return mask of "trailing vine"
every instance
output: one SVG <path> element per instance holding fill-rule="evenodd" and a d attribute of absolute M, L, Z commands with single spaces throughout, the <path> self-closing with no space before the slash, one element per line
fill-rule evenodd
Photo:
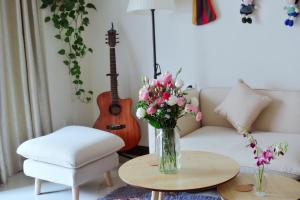
<path fill-rule="evenodd" d="M 85 56 L 88 52 L 93 53 L 93 48 L 88 48 L 83 39 L 82 34 L 84 32 L 90 21 L 88 17 L 89 9 L 96 9 L 95 5 L 91 3 L 86 3 L 85 0 L 41 0 L 42 2 L 41 9 L 50 8 L 51 14 L 44 19 L 45 23 L 52 21 L 53 25 L 57 29 L 57 33 L 54 37 L 59 40 L 63 42 L 65 47 L 60 49 L 58 52 L 58 54 L 64 57 L 63 63 L 67 66 L 74 88 L 74 92 L 77 97 L 81 101 L 85 103 L 89 103 L 92 99 L 93 95 L 93 90 L 86 91 L 83 86 L 83 82 L 81 78 L 82 67 L 80 65 L 79 60 Z"/>

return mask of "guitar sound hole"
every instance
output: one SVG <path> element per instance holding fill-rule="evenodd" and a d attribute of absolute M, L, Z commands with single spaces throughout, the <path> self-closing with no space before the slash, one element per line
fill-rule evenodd
<path fill-rule="evenodd" d="M 113 115 L 119 115 L 121 111 L 121 106 L 117 104 L 112 104 L 109 108 L 110 113 Z"/>

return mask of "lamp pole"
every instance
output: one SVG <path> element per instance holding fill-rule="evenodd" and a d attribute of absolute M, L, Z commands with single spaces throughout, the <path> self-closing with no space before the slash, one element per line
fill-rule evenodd
<path fill-rule="evenodd" d="M 154 67 L 154 79 L 158 79 L 157 78 L 161 73 L 160 65 L 157 63 L 156 56 L 156 43 L 155 26 L 155 9 L 151 9 L 152 21 L 152 29 L 153 45 L 153 55 L 154 63 L 153 61 Z"/>

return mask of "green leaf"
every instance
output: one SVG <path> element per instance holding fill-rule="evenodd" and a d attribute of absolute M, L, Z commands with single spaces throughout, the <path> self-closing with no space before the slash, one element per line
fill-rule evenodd
<path fill-rule="evenodd" d="M 82 80 L 78 80 L 78 84 L 82 85 L 83 83 L 83 81 Z"/>
<path fill-rule="evenodd" d="M 96 10 L 97 10 L 94 4 L 90 3 L 87 3 L 86 6 L 88 8 L 92 8 Z"/>
<path fill-rule="evenodd" d="M 61 39 L 61 37 L 58 33 L 56 36 L 55 34 L 55 38 L 60 39 Z"/>
<path fill-rule="evenodd" d="M 53 4 L 51 7 L 51 12 L 55 12 L 56 8 L 57 8 L 56 4 Z"/>
<path fill-rule="evenodd" d="M 69 27 L 69 23 L 68 20 L 64 19 L 60 21 L 60 25 L 64 27 L 64 28 L 68 28 Z"/>
<path fill-rule="evenodd" d="M 89 23 L 89 18 L 85 17 L 84 19 L 83 17 L 82 23 L 87 26 Z"/>
<path fill-rule="evenodd" d="M 48 5 L 44 3 L 43 3 L 40 8 L 43 9 L 47 8 Z"/>
<path fill-rule="evenodd" d="M 87 92 L 91 95 L 93 95 L 93 91 L 92 92 L 91 90 Z"/>
<path fill-rule="evenodd" d="M 79 80 L 74 80 L 73 83 L 75 84 L 79 84 L 78 81 Z"/>
<path fill-rule="evenodd" d="M 75 3 L 71 1 L 65 1 L 65 6 L 67 11 L 71 11 L 75 6 Z"/>
<path fill-rule="evenodd" d="M 75 93 L 78 97 L 81 93 L 81 92 L 80 90 Z"/>
<path fill-rule="evenodd" d="M 75 11 L 73 9 L 71 12 L 70 10 L 69 17 L 71 17 L 73 19 L 75 19 Z"/>
<path fill-rule="evenodd" d="M 48 17 L 45 17 L 44 21 L 47 22 L 49 22 L 51 20 L 50 16 L 46 16 Z"/>
<path fill-rule="evenodd" d="M 70 53 L 69 56 L 72 60 L 73 59 L 77 56 L 73 53 Z"/>
<path fill-rule="evenodd" d="M 91 97 L 86 97 L 87 102 L 90 102 L 91 101 Z"/>
<path fill-rule="evenodd" d="M 80 26 L 79 29 L 80 31 L 84 31 L 84 26 Z"/>
<path fill-rule="evenodd" d="M 68 60 L 64 60 L 64 62 L 63 60 L 64 64 L 68 66 L 70 64 Z"/>
<path fill-rule="evenodd" d="M 61 55 L 64 55 L 65 54 L 65 50 L 63 49 L 62 49 L 57 52 Z"/>
<path fill-rule="evenodd" d="M 93 53 L 93 49 L 92 48 L 88 48 L 88 50 L 89 52 Z"/>
<path fill-rule="evenodd" d="M 70 41 L 69 38 L 70 37 L 67 37 L 63 40 L 67 43 Z"/>

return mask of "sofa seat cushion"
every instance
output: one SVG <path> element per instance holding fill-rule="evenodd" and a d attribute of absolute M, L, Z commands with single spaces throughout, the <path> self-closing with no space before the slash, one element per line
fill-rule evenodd
<path fill-rule="evenodd" d="M 239 162 L 242 167 L 255 167 L 255 163 L 254 156 L 251 150 L 246 147 L 248 141 L 241 135 L 237 134 L 235 129 L 223 127 L 211 126 L 205 126 L 187 135 L 180 140 L 182 150 L 203 151 L 207 151 L 222 154 L 230 157 L 234 159 Z M 285 156 L 273 161 L 268 165 L 268 169 L 276 171 L 285 173 L 296 176 L 300 177 L 300 147 L 299 143 L 300 139 L 300 134 L 293 134 L 270 132 L 253 132 L 252 134 L 257 140 L 260 146 L 264 148 L 268 146 L 268 145 L 277 144 L 281 142 L 286 142 L 289 144 L 288 151 Z"/>
<path fill-rule="evenodd" d="M 79 168 L 92 162 L 98 160 L 119 150 L 124 146 L 123 140 L 119 137 L 113 134 L 99 130 L 91 128 L 78 126 L 70 126 L 58 130 L 51 134 L 37 138 L 29 140 L 20 145 L 17 150 L 17 153 L 29 159 L 37 161 L 44 162 L 68 168 Z"/>

